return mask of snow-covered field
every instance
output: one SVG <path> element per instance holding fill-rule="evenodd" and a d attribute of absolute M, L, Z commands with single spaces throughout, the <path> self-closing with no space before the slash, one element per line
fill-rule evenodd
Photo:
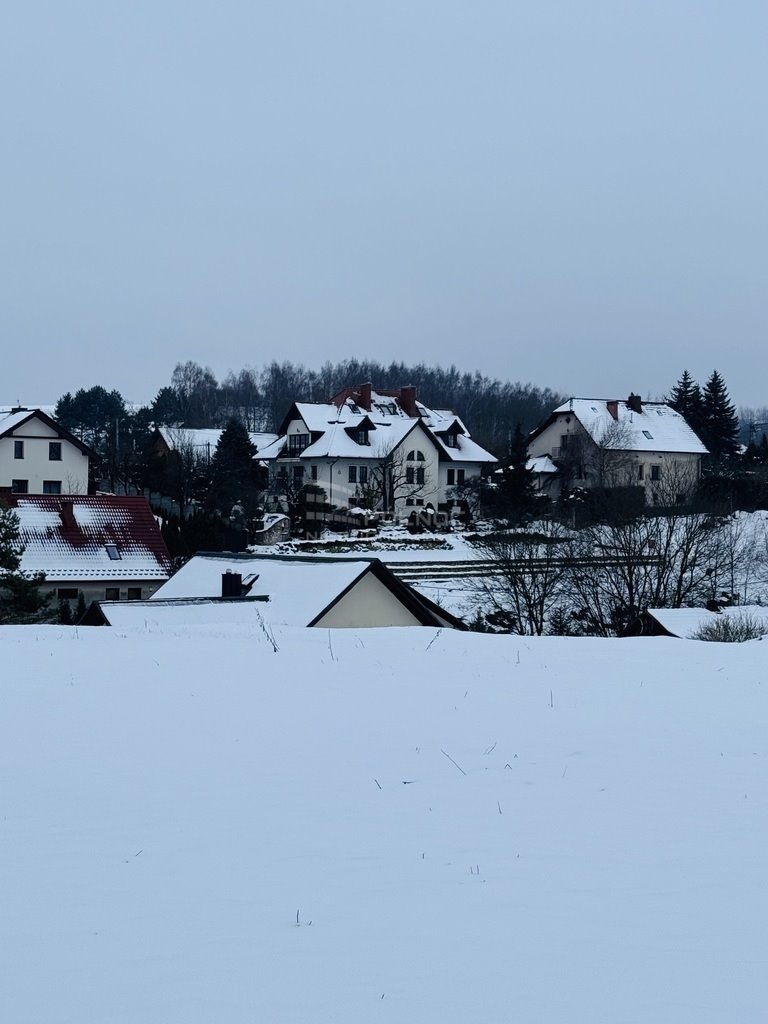
<path fill-rule="evenodd" d="M 485 636 L 423 629 L 362 631 L 285 630 L 275 635 L 279 649 L 240 626 L 130 634 L 110 629 L 7 627 L 0 631 L 2 713 L 0 814 L 3 890 L 0 1019 L 17 1024 L 198 1024 L 526 1022 L 753 1024 L 768 1019 L 768 888 L 764 880 L 768 834 L 768 685 L 764 642 L 720 645 L 665 639 L 611 640 Z"/>

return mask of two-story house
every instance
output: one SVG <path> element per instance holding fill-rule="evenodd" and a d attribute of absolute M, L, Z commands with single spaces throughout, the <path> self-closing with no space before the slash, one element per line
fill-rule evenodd
<path fill-rule="evenodd" d="M 91 448 L 60 425 L 41 409 L 16 408 L 0 412 L 0 494 L 86 494 L 88 490 L 89 470 L 89 459 L 97 457 Z"/>
<path fill-rule="evenodd" d="M 360 505 L 385 511 L 399 518 L 420 507 L 448 508 L 459 499 L 464 488 L 480 476 L 483 466 L 496 463 L 495 457 L 472 440 L 462 420 L 451 411 L 429 409 L 417 400 L 415 386 L 374 391 L 370 383 L 342 390 L 328 403 L 293 403 L 281 424 L 277 441 L 260 449 L 258 457 L 268 463 L 273 479 L 282 480 L 285 486 L 299 487 L 313 482 L 325 491 L 329 504 L 339 507 Z"/>
<path fill-rule="evenodd" d="M 554 497 L 566 487 L 642 487 L 648 503 L 668 505 L 683 500 L 695 487 L 700 477 L 702 456 L 708 455 L 707 449 L 682 416 L 665 402 L 643 402 L 639 396 L 631 394 L 626 401 L 572 398 L 555 409 L 550 415 L 529 437 L 528 454 L 533 461 L 549 455 L 559 471 L 559 486 L 549 490 Z"/>

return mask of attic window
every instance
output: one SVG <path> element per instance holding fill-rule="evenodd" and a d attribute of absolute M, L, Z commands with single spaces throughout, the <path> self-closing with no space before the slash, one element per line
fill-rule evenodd
<path fill-rule="evenodd" d="M 446 446 L 452 448 L 457 448 L 457 437 L 455 433 L 448 433 L 445 437 Z"/>
<path fill-rule="evenodd" d="M 653 435 L 647 430 L 643 430 L 642 432 L 644 436 L 648 439 L 653 439 Z"/>
<path fill-rule="evenodd" d="M 121 560 L 121 555 L 116 545 L 112 544 L 107 544 L 106 549 L 108 556 L 110 560 Z"/>

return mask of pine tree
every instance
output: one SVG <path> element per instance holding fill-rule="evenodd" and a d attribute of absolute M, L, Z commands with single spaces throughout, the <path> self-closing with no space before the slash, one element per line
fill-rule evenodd
<path fill-rule="evenodd" d="M 46 581 L 43 573 L 24 573 L 21 569 L 21 561 L 24 549 L 20 534 L 20 525 L 18 515 L 12 508 L 0 503 L 0 622 L 25 622 L 46 605 L 48 599 L 40 596 L 39 588 Z"/>
<path fill-rule="evenodd" d="M 672 390 L 669 397 L 669 405 L 684 417 L 689 426 L 701 437 L 704 429 L 703 398 L 700 386 L 691 376 L 688 371 L 684 370 L 683 374 Z"/>
<path fill-rule="evenodd" d="M 717 460 L 735 456 L 739 449 L 739 420 L 734 406 L 730 401 L 727 388 L 721 376 L 715 369 L 703 389 L 703 435 L 702 439 L 707 446 L 712 457 Z"/>

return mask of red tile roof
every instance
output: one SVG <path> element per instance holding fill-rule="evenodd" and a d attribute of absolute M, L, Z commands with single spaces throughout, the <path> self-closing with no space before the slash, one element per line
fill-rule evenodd
<path fill-rule="evenodd" d="M 26 571 L 43 571 L 49 579 L 95 580 L 167 579 L 171 571 L 170 556 L 146 497 L 135 496 L 95 495 L 82 496 L 34 495 L 14 495 L 7 502 L 17 510 L 20 521 L 20 535 L 25 548 L 21 567 Z M 114 546 L 111 557 L 106 545 Z"/>

